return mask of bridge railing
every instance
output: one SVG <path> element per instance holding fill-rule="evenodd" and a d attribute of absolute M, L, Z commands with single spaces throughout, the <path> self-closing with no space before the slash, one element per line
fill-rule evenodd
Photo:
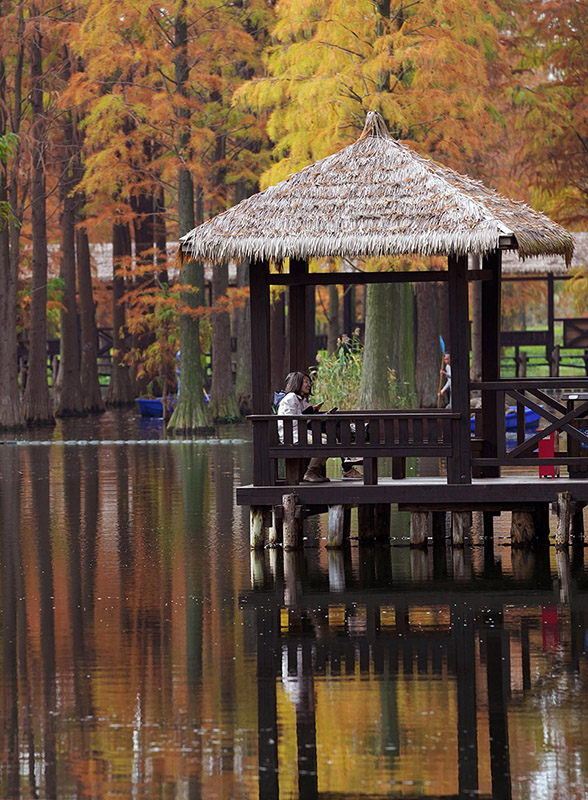
<path fill-rule="evenodd" d="M 302 465 L 311 457 L 331 457 L 362 458 L 364 466 L 364 483 L 368 485 L 378 484 L 378 459 L 386 457 L 398 460 L 408 457 L 428 456 L 450 459 L 453 453 L 453 442 L 456 438 L 454 428 L 461 415 L 448 410 L 429 409 L 393 411 L 353 411 L 295 416 L 255 415 L 248 417 L 253 425 L 254 455 L 254 485 L 278 485 L 278 460 L 286 459 L 287 484 L 296 483 L 301 479 Z"/>
<path fill-rule="evenodd" d="M 568 378 L 531 378 L 470 383 L 470 390 L 480 390 L 482 394 L 482 408 L 475 411 L 475 437 L 483 437 L 484 423 L 484 398 L 492 398 L 491 405 L 495 410 L 496 455 L 472 458 L 472 467 L 528 466 L 561 465 L 573 469 L 580 466 L 588 468 L 588 379 Z M 538 443 L 552 434 L 559 440 L 560 449 L 548 457 L 538 457 Z M 516 426 L 515 443 L 507 439 L 505 408 L 516 407 Z M 540 423 L 530 433 L 526 427 L 526 408 L 538 415 Z"/>

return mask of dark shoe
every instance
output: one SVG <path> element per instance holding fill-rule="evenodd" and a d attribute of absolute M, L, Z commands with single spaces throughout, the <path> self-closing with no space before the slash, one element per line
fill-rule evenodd
<path fill-rule="evenodd" d="M 329 478 L 324 475 L 316 469 L 309 468 L 306 472 L 303 478 L 303 482 L 320 483 L 329 482 Z"/>
<path fill-rule="evenodd" d="M 344 471 L 342 477 L 348 480 L 354 480 L 363 479 L 364 475 L 353 466 L 350 470 Z"/>

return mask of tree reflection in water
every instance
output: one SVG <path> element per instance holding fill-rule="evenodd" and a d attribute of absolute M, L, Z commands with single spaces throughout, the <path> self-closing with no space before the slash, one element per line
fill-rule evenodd
<path fill-rule="evenodd" d="M 2 573 L 1 797 L 79 799 L 116 796 L 141 798 L 322 798 L 543 798 L 584 796 L 588 743 L 584 720 L 588 707 L 586 571 L 581 547 L 556 555 L 553 549 L 520 551 L 485 541 L 458 551 L 443 544 L 412 552 L 404 539 L 328 552 L 325 547 L 326 521 L 311 526 L 305 549 L 299 552 L 249 552 L 246 511 L 234 506 L 234 490 L 251 468 L 250 445 L 158 443 L 0 446 L 0 522 Z M 129 439 L 124 427 L 105 417 L 111 441 Z"/>

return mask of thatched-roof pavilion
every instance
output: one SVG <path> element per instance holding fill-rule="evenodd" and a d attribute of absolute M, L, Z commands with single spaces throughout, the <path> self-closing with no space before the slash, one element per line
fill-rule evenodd
<path fill-rule="evenodd" d="M 422 504 L 505 501 L 509 498 L 489 485 L 482 491 L 472 486 L 472 465 L 485 477 L 499 476 L 501 464 L 541 464 L 533 452 L 537 439 L 524 442 L 523 409 L 551 402 L 541 383 L 515 385 L 500 380 L 500 287 L 502 250 L 514 250 L 522 260 L 534 256 L 560 256 L 569 264 L 575 248 L 572 236 L 553 221 L 523 204 L 499 195 L 479 182 L 426 159 L 390 137 L 381 116 L 370 111 L 361 138 L 335 154 L 317 162 L 203 224 L 181 238 L 182 257 L 211 261 L 231 260 L 249 261 L 252 332 L 254 456 L 254 486 L 238 489 L 237 502 L 259 507 L 280 504 L 285 485 L 298 484 L 293 470 L 286 470 L 286 484 L 278 476 L 277 459 L 293 460 L 319 454 L 330 457 L 353 452 L 364 459 L 364 485 L 344 488 L 335 482 L 315 486 L 297 485 L 296 494 L 302 504 L 417 502 Z M 269 415 L 269 333 L 270 285 L 289 286 L 289 369 L 304 369 L 308 363 L 307 288 L 314 285 L 444 281 L 448 284 L 452 378 L 452 409 L 339 413 L 325 420 L 322 437 L 320 421 L 297 417 L 299 430 L 307 428 L 313 444 L 302 434 L 295 443 L 284 421 L 284 440 L 277 433 L 277 417 Z M 448 270 L 308 273 L 310 258 L 384 256 L 403 254 L 446 255 Z M 380 456 L 401 460 L 410 455 L 446 458 L 448 482 L 443 490 L 403 481 L 379 482 L 376 465 Z M 468 280 L 482 281 L 482 383 L 469 382 L 468 313 Z M 519 403 L 519 445 L 507 453 L 503 410 L 506 396 Z M 482 390 L 481 426 L 476 428 L 478 451 L 472 451 L 470 432 L 470 390 Z M 587 445 L 588 438 L 568 424 L 573 415 L 556 421 L 566 408 L 556 403 L 555 413 L 544 412 L 548 430 L 564 429 Z M 468 271 L 468 253 L 482 256 L 482 269 Z M 526 496 L 518 482 L 510 482 L 510 501 Z M 270 260 L 280 269 L 287 258 L 290 266 L 286 273 L 270 272 Z M 578 412 L 588 413 L 588 402 Z"/>
<path fill-rule="evenodd" d="M 307 167 L 283 181 L 249 198 L 191 231 L 181 239 L 183 252 L 197 259 L 269 259 L 280 261 L 289 257 L 300 259 L 330 256 L 376 256 L 410 254 L 435 255 L 486 253 L 501 247 L 516 249 L 521 257 L 540 255 L 563 255 L 569 262 L 573 253 L 574 242 L 570 234 L 551 220 L 522 203 L 505 198 L 476 181 L 421 156 L 389 136 L 383 119 L 375 112 L 368 112 L 363 133 L 357 141 L 342 150 Z"/>

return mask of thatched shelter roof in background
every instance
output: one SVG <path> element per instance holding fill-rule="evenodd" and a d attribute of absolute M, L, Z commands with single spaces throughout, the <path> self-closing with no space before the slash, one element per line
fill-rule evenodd
<path fill-rule="evenodd" d="M 522 261 L 515 252 L 503 252 L 502 261 L 502 269 L 503 275 L 516 275 L 541 276 L 550 273 L 556 275 L 566 275 L 568 271 L 566 265 L 560 256 L 552 255 L 542 255 Z M 574 240 L 574 251 L 570 266 L 574 268 L 588 268 L 588 232 L 576 232 L 571 234 Z"/>
<path fill-rule="evenodd" d="M 307 258 L 333 256 L 360 257 L 410 254 L 433 255 L 483 253 L 499 248 L 501 237 L 515 237 L 519 256 L 563 255 L 569 263 L 573 252 L 573 240 L 566 230 L 524 204 L 503 197 L 478 182 L 423 157 L 391 138 L 380 115 L 369 111 L 363 133 L 357 141 L 338 152 L 307 167 L 278 184 L 244 200 L 238 205 L 198 226 L 181 239 L 182 251 L 194 258 L 207 260 Z"/>

